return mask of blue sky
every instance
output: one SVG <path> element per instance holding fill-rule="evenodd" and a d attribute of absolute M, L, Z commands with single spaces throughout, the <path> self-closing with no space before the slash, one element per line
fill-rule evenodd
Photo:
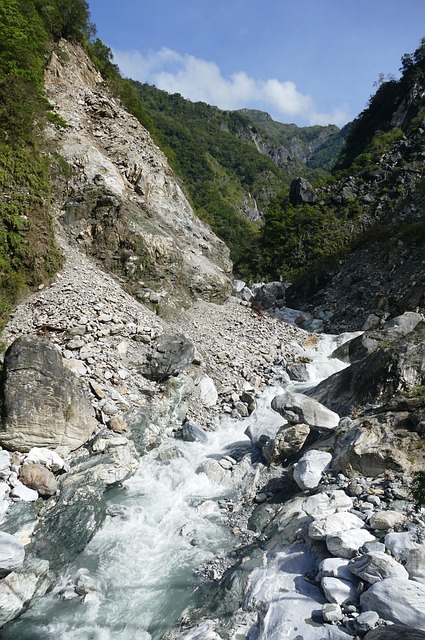
<path fill-rule="evenodd" d="M 194 101 L 200 100 L 224 109 L 254 108 L 266 111 L 280 122 L 293 122 L 301 126 L 334 123 L 340 126 L 351 120 L 365 108 L 380 73 L 398 75 L 401 56 L 414 51 L 425 34 L 425 0 L 119 0 L 88 0 L 92 18 L 101 40 L 113 50 L 115 59 L 124 76 L 152 84 L 171 93 L 178 93 Z"/>

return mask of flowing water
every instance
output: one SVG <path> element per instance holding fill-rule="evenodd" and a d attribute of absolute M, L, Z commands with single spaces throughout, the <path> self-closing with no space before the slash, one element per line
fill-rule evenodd
<path fill-rule="evenodd" d="M 250 442 L 244 432 L 249 425 L 262 429 L 275 429 L 282 424 L 282 418 L 270 409 L 270 400 L 282 389 L 269 387 L 263 394 L 254 413 L 242 421 L 226 420 L 209 437 L 207 443 L 172 441 L 142 457 L 138 473 L 126 482 L 124 488 L 109 493 L 109 508 L 115 505 L 119 515 L 107 519 L 85 551 L 81 554 L 58 586 L 18 620 L 2 631 L 3 640 L 158 640 L 166 630 L 170 629 L 192 599 L 198 583 L 196 568 L 214 557 L 227 554 L 238 543 L 235 535 L 225 526 L 220 501 L 238 490 L 238 486 L 213 483 L 206 474 L 197 472 L 200 465 L 211 459 L 219 459 L 237 446 L 249 449 Z M 314 360 L 309 366 L 310 386 L 344 366 L 340 360 L 329 359 L 329 355 L 342 339 L 324 335 L 313 354 Z M 61 600 L 57 595 L 70 577 L 80 568 L 86 568 L 98 588 L 90 593 L 85 604 L 75 600 Z"/>

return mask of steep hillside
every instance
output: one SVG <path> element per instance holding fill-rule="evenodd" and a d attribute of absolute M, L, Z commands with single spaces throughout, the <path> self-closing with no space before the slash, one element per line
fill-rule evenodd
<path fill-rule="evenodd" d="M 266 218 L 262 242 L 262 255 L 266 272 L 275 278 L 279 273 L 288 278 L 299 278 L 289 294 L 289 304 L 299 307 L 317 308 L 317 313 L 324 313 L 340 329 L 359 325 L 365 320 L 370 309 L 376 309 L 379 304 L 392 313 L 413 309 L 423 309 L 424 237 L 424 166 L 425 144 L 423 135 L 425 111 L 424 47 L 422 45 L 409 60 L 401 79 L 382 86 L 371 100 L 370 105 L 353 123 L 342 155 L 332 178 L 319 185 L 304 185 L 304 190 L 277 201 Z"/>
<path fill-rule="evenodd" d="M 148 133 L 134 117 L 130 116 L 110 94 L 102 78 L 82 48 L 61 40 L 52 54 L 46 73 L 46 93 L 63 125 L 49 128 L 49 138 L 71 169 L 66 184 L 56 191 L 56 203 L 60 220 L 69 234 L 85 252 L 100 261 L 105 268 L 123 279 L 128 290 L 142 300 L 154 303 L 161 309 L 187 304 L 196 297 L 222 302 L 229 295 L 231 288 L 229 277 L 231 269 L 227 248 L 193 212 L 168 166 L 165 157 L 153 143 Z"/>
<path fill-rule="evenodd" d="M 294 124 L 285 124 L 273 120 L 269 114 L 258 110 L 243 109 L 238 112 L 248 117 L 259 129 L 252 128 L 252 138 L 261 152 L 270 156 L 277 166 L 286 167 L 290 173 L 294 173 L 295 168 L 304 164 L 311 168 L 330 170 L 332 169 L 342 149 L 347 133 L 347 126 L 340 130 L 336 125 L 300 127 Z"/>
<path fill-rule="evenodd" d="M 186 189 L 199 216 L 210 223 L 213 229 L 229 246 L 232 258 L 237 266 L 240 259 L 245 257 L 248 247 L 252 246 L 271 199 L 283 189 L 287 189 L 293 177 L 299 175 L 314 178 L 326 174 L 321 169 L 330 167 L 337 158 L 341 138 L 337 126 L 299 128 L 294 125 L 279 125 L 266 114 L 244 110 L 236 112 L 224 111 L 201 102 L 194 103 L 177 94 L 171 95 L 150 85 L 134 82 L 133 85 L 154 126 L 154 135 Z"/>

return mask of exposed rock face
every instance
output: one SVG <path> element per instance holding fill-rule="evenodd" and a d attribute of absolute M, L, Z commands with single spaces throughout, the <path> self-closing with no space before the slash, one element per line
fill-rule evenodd
<path fill-rule="evenodd" d="M 60 45 L 64 55 L 59 57 L 53 52 L 46 74 L 46 88 L 49 99 L 68 127 L 50 131 L 59 151 L 75 170 L 64 197 L 62 218 L 70 233 L 87 252 L 101 261 L 106 268 L 131 282 L 131 290 L 143 300 L 164 306 L 174 306 L 198 297 L 213 301 L 222 301 L 232 292 L 229 277 L 231 267 L 227 248 L 194 214 L 167 164 L 165 157 L 153 143 L 148 132 L 111 97 L 107 97 L 105 84 L 82 49 L 62 41 Z"/>
<path fill-rule="evenodd" d="M 290 188 L 289 198 L 292 205 L 296 206 L 302 204 L 312 204 L 316 203 L 317 199 L 316 193 L 313 188 L 308 181 L 304 178 L 298 178 L 292 181 Z"/>
<path fill-rule="evenodd" d="M 72 375 L 64 369 L 61 357 L 57 349 L 48 342 L 34 336 L 22 336 L 15 341 L 7 351 L 4 359 L 2 398 L 3 404 L 3 415 L 0 436 L 0 444 L 8 449 L 27 452 L 33 447 L 44 447 L 53 448 L 64 445 L 74 449 L 80 447 L 92 434 L 96 428 L 93 409 L 81 391 Z"/>
<path fill-rule="evenodd" d="M 422 322 L 410 333 L 400 341 L 375 351 L 371 354 L 330 377 L 318 385 L 311 394 L 316 399 L 342 415 L 347 415 L 352 408 L 368 403 L 381 404 L 395 394 L 407 392 L 415 386 L 424 384 L 425 376 L 425 343 L 423 338 L 425 330 L 425 324 Z"/>

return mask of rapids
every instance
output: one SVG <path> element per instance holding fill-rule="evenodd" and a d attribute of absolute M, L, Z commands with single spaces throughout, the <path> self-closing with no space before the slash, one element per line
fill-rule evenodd
<path fill-rule="evenodd" d="M 141 458 L 138 472 L 126 482 L 123 488 L 118 488 L 107 494 L 109 512 L 117 515 L 108 517 L 87 548 L 67 570 L 60 584 L 27 612 L 1 632 L 4 640 L 157 640 L 176 623 L 183 611 L 190 603 L 200 581 L 195 569 L 217 556 L 224 556 L 238 545 L 238 539 L 225 525 L 220 501 L 229 497 L 237 499 L 238 493 L 245 489 L 243 480 L 218 484 L 196 469 L 207 460 L 218 459 L 236 447 L 250 449 L 250 442 L 244 433 L 249 425 L 274 431 L 282 424 L 282 418 L 270 409 L 271 400 L 282 388 L 267 388 L 257 402 L 257 407 L 250 417 L 240 421 L 225 419 L 218 425 L 217 430 L 208 434 L 208 442 L 204 444 L 173 439 Z M 309 366 L 310 386 L 345 366 L 341 361 L 328 357 L 335 348 L 353 336 L 345 333 L 341 336 L 323 336 L 308 354 L 313 360 Z M 84 604 L 77 599 L 61 600 L 59 594 L 79 568 L 87 569 L 97 588 L 89 592 Z M 304 385 L 297 383 L 296 388 L 300 390 Z"/>

